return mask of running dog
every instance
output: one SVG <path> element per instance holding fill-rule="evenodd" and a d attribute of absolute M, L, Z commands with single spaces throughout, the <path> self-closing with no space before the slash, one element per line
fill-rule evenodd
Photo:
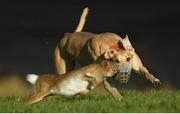
<path fill-rule="evenodd" d="M 118 35 L 114 33 L 107 32 L 107 33 L 96 34 L 88 32 L 81 32 L 85 23 L 85 20 L 88 13 L 88 8 L 85 8 L 81 16 L 79 24 L 76 29 L 74 33 L 66 33 L 63 38 L 59 41 L 56 48 L 55 49 L 55 62 L 58 75 L 59 74 L 63 74 L 75 69 L 76 64 L 80 64 L 78 65 L 83 66 L 93 63 L 97 62 L 103 59 L 107 59 L 111 60 L 119 64 L 117 75 L 116 73 L 116 79 L 117 79 L 122 83 L 127 83 L 128 80 L 131 72 L 131 70 L 133 70 L 137 73 L 143 76 L 153 84 L 158 85 L 162 84 L 161 83 L 158 79 L 153 76 L 142 63 L 140 58 L 138 56 L 131 44 L 129 40 L 128 35 L 125 36 L 125 38 L 122 38 Z"/>
<path fill-rule="evenodd" d="M 68 96 L 77 95 L 77 94 L 84 95 L 89 93 L 89 91 L 93 89 L 99 85 L 99 84 L 104 82 L 105 84 L 106 77 L 112 77 L 117 71 L 118 66 L 117 63 L 114 62 L 109 60 L 104 60 L 100 62 L 102 63 L 92 64 L 88 65 L 76 70 L 74 70 L 68 73 L 60 75 L 56 75 L 48 74 L 40 76 L 32 74 L 27 76 L 27 81 L 31 82 L 30 83 L 35 85 L 36 91 L 35 95 L 34 95 L 31 97 L 29 99 L 26 103 L 27 104 L 32 104 L 37 102 L 41 100 L 45 97 L 52 94 L 56 94 Z M 108 91 L 118 100 L 121 100 L 122 96 L 119 94 L 115 94 L 110 92 L 112 91 Z"/>

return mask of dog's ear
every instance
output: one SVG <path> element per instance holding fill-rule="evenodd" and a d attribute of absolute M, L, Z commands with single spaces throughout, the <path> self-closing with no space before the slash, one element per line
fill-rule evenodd
<path fill-rule="evenodd" d="M 122 42 L 123 47 L 126 49 L 134 51 L 134 49 L 131 44 L 129 40 L 129 38 L 127 34 L 126 35 L 123 39 Z"/>
<path fill-rule="evenodd" d="M 115 49 L 111 49 L 107 50 L 104 54 L 104 58 L 106 59 L 110 59 L 114 57 L 117 53 L 117 50 Z"/>

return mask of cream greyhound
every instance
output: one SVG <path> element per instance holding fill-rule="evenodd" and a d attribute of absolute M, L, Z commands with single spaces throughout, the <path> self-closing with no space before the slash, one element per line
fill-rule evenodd
<path fill-rule="evenodd" d="M 90 90 L 94 89 L 96 87 L 105 80 L 106 77 L 112 77 L 117 71 L 118 66 L 117 63 L 114 62 L 109 60 L 104 60 L 99 63 L 93 64 L 88 65 L 76 70 L 74 70 L 68 73 L 60 75 L 48 74 L 47 74 L 40 76 L 32 74 L 27 76 L 27 81 L 35 85 L 36 91 L 36 93 L 31 97 L 30 97 L 26 103 L 27 104 L 32 104 L 37 102 L 41 100 L 45 97 L 49 95 L 54 94 L 69 96 L 76 95 L 78 94 L 83 95 L 88 94 Z M 112 94 L 117 100 L 121 100 L 122 97 L 120 94 L 117 96 L 121 96 L 121 97 L 117 97 Z"/>
<path fill-rule="evenodd" d="M 74 33 L 66 33 L 63 38 L 59 41 L 56 48 L 55 49 L 55 62 L 58 75 L 59 74 L 63 74 L 75 69 L 75 63 L 77 63 L 83 66 L 96 62 L 103 59 L 109 59 L 119 64 L 118 71 L 116 78 L 117 79 L 122 83 L 126 83 L 129 77 L 131 70 L 133 70 L 137 73 L 143 76 L 153 84 L 154 84 L 158 85 L 162 83 L 150 73 L 142 63 L 140 58 L 138 56 L 131 44 L 127 35 L 123 38 L 122 38 L 118 35 L 114 33 L 107 32 L 107 33 L 96 34 L 88 32 L 81 32 L 83 28 L 85 21 L 85 19 L 88 13 L 88 8 L 85 8 L 80 19 L 79 25 L 78 26 Z M 106 85 L 105 86 L 109 91 L 113 91 L 118 92 L 116 88 L 112 87 L 111 87 L 108 82 L 104 84 Z"/>

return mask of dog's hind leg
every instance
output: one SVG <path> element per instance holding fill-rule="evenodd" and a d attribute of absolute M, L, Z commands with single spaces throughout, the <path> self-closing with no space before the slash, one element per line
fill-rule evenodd
<path fill-rule="evenodd" d="M 48 83 L 44 82 L 40 82 L 36 84 L 36 93 L 28 99 L 25 103 L 26 104 L 32 104 L 37 102 L 41 100 L 46 96 L 50 95 L 51 93 L 50 89 L 50 85 Z"/>
<path fill-rule="evenodd" d="M 56 47 L 55 50 L 55 59 L 56 71 L 58 74 L 62 74 L 66 73 L 66 64 L 64 59 L 61 54 L 59 47 Z"/>
<path fill-rule="evenodd" d="M 28 105 L 33 104 L 40 101 L 45 97 L 51 94 L 50 93 L 48 90 L 48 92 L 44 92 L 38 93 L 30 97 L 30 98 L 24 103 Z"/>

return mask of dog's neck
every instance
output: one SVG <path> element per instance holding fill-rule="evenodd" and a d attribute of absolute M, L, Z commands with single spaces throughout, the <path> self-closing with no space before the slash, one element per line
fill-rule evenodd
<path fill-rule="evenodd" d="M 123 49 L 125 48 L 121 45 L 117 44 L 114 44 L 110 46 L 110 48 L 118 50 Z"/>

